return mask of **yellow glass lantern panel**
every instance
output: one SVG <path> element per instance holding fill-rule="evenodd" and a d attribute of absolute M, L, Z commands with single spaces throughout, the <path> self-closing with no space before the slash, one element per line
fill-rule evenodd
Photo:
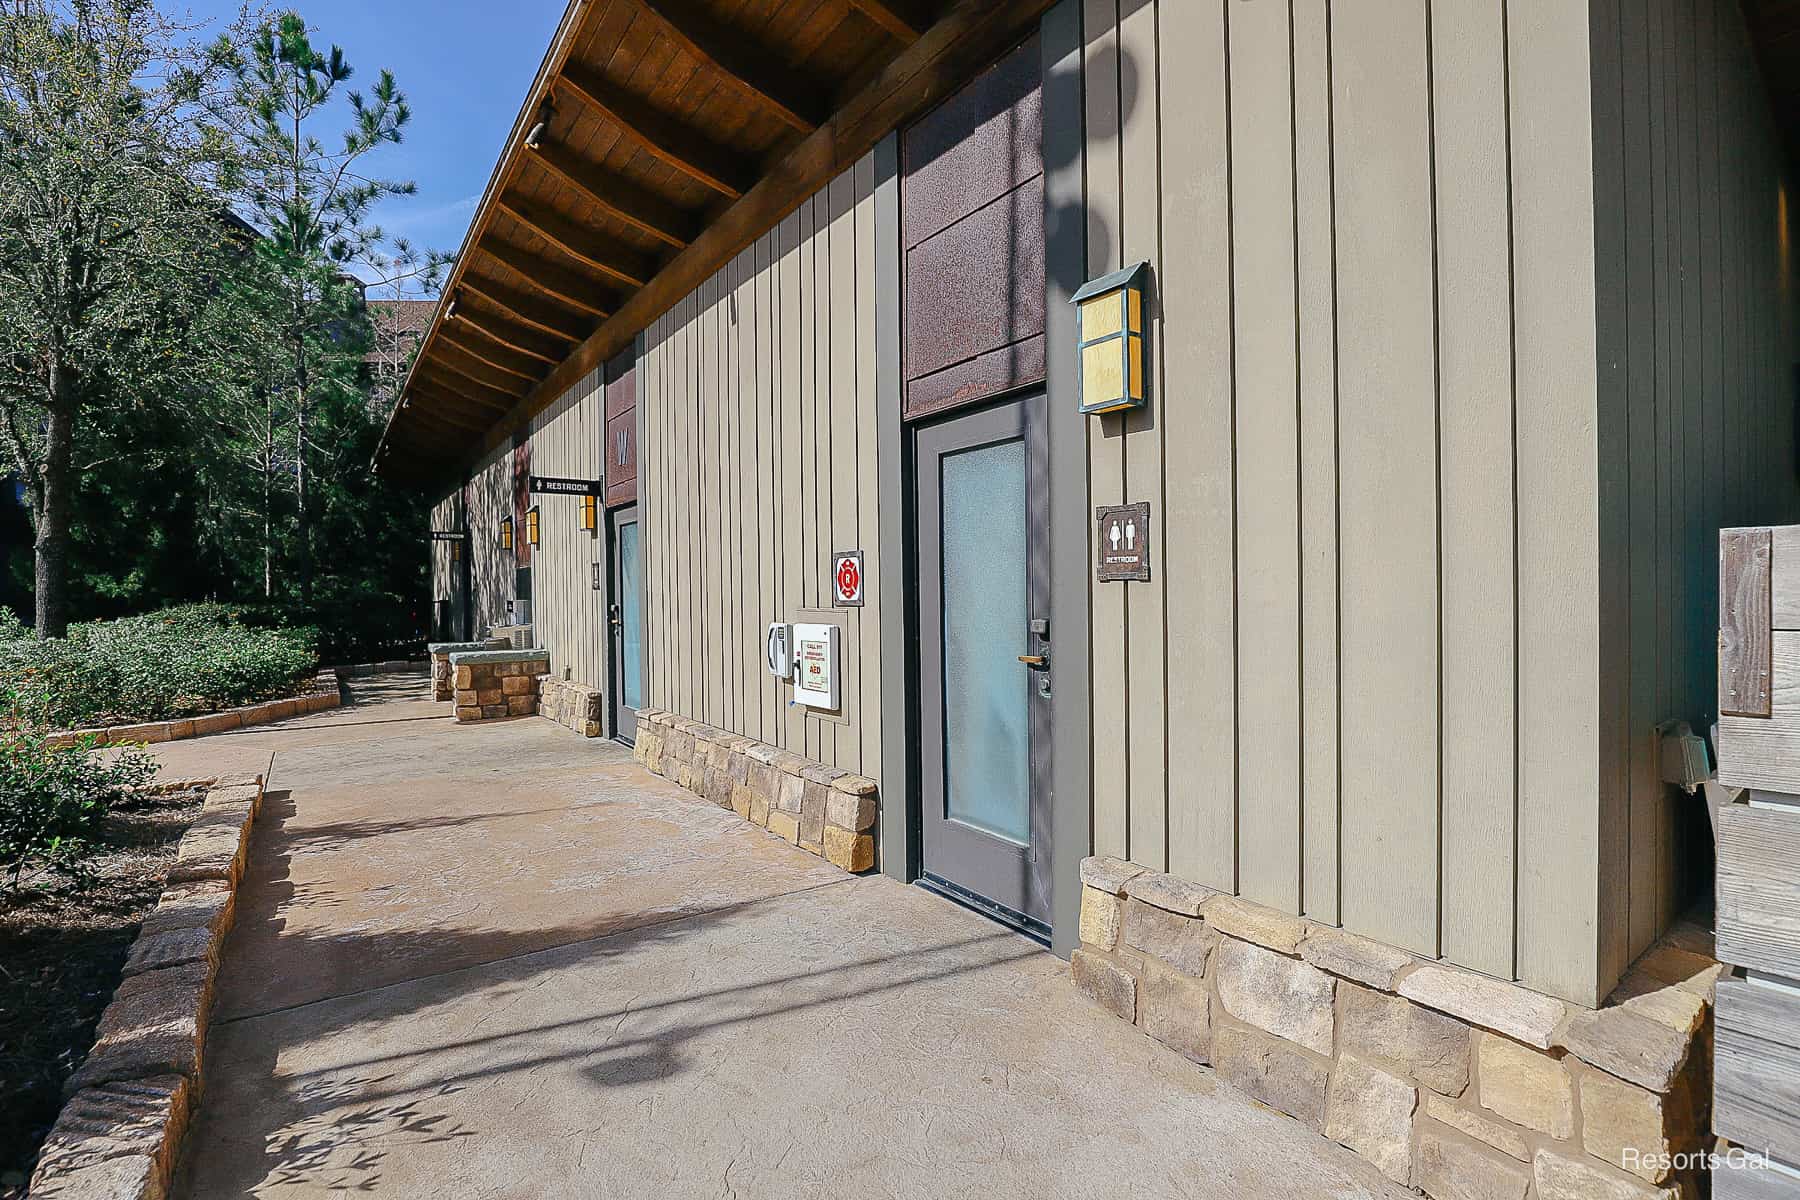
<path fill-rule="evenodd" d="M 1122 332 L 1124 309 L 1121 293 L 1114 292 L 1083 302 L 1080 307 L 1080 337 L 1083 342 L 1089 342 Z"/>
<path fill-rule="evenodd" d="M 500 528 L 500 548 L 509 550 L 513 548 L 513 523 L 511 517 L 501 519 Z"/>
<path fill-rule="evenodd" d="M 597 529 L 597 498 L 590 495 L 581 498 L 581 527 L 584 531 L 593 532 Z"/>
<path fill-rule="evenodd" d="M 540 525 L 539 510 L 535 507 L 527 511 L 527 532 L 529 545 L 534 547 L 540 545 Z"/>
<path fill-rule="evenodd" d="M 1117 402 L 1122 399 L 1125 382 L 1125 366 L 1120 339 L 1114 338 L 1082 347 L 1082 395 L 1086 405 L 1091 406 Z"/>

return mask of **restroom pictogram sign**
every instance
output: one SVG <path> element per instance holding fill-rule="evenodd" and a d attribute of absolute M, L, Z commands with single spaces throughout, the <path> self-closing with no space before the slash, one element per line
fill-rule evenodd
<path fill-rule="evenodd" d="M 859 550 L 834 553 L 832 577 L 834 607 L 863 607 L 865 579 L 863 553 Z"/>
<path fill-rule="evenodd" d="M 1102 582 L 1129 581 L 1149 581 L 1151 577 L 1150 507 L 1147 502 L 1117 506 L 1103 506 L 1096 510 L 1098 522 L 1097 557 L 1097 581 Z"/>

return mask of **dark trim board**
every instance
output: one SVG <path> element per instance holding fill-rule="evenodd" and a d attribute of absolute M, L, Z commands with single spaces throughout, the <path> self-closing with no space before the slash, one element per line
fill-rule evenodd
<path fill-rule="evenodd" d="M 884 566 L 876 582 L 882 614 L 892 614 L 882 623 L 881 656 L 891 668 L 883 671 L 881 705 L 884 727 L 880 782 L 885 812 L 879 828 L 878 862 L 883 873 L 907 883 L 917 878 L 920 864 L 915 801 L 918 777 L 914 724 L 917 641 L 910 612 L 908 583 L 915 578 L 907 519 L 907 494 L 912 474 L 902 425 L 902 273 L 898 134 L 892 131 L 874 147 L 877 298 L 876 365 L 878 428 L 877 468 L 880 518 L 878 562 Z"/>
<path fill-rule="evenodd" d="M 1079 863 L 1090 853 L 1092 830 L 1090 747 L 1091 724 L 1087 418 L 1078 412 L 1075 311 L 1069 299 L 1083 281 L 1087 264 L 1081 11 L 1078 0 L 1061 0 L 1044 17 L 1041 30 L 1045 188 L 1047 384 L 1051 477 L 1050 493 L 1052 650 L 1054 677 L 1052 785 L 1052 950 L 1065 958 L 1077 945 L 1080 902 Z"/>

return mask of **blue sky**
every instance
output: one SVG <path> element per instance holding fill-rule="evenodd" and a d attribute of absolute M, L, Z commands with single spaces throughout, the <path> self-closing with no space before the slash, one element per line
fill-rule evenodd
<path fill-rule="evenodd" d="M 419 194 L 386 201 L 376 216 L 383 228 L 425 247 L 457 251 L 504 141 L 566 6 L 565 0 L 292 0 L 291 4 L 316 30 L 316 44 L 338 44 L 356 71 L 352 85 L 367 89 L 383 67 L 393 71 L 414 112 L 404 143 L 384 149 L 370 160 L 372 169 L 385 177 L 415 180 Z M 173 0 L 164 7 L 221 26 L 237 15 L 241 0 Z M 321 138 L 329 145 L 337 140 L 338 123 L 321 126 Z"/>

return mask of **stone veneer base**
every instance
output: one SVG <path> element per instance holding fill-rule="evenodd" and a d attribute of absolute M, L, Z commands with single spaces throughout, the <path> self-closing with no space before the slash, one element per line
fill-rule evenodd
<path fill-rule="evenodd" d="M 73 1200 L 161 1200 L 172 1179 L 183 1134 L 202 1087 L 202 1055 L 220 953 L 234 916 L 235 892 L 245 864 L 250 828 L 263 800 L 263 776 L 241 775 L 160 785 L 165 790 L 207 786 L 201 813 L 180 840 L 160 901 L 144 922 L 126 960 L 123 979 L 100 1020 L 94 1046 L 65 1086 L 66 1102 L 41 1151 L 27 1194 Z"/>
<path fill-rule="evenodd" d="M 559 680 L 546 676 L 538 680 L 538 715 L 589 738 L 600 738 L 604 732 L 603 694 L 601 690 L 568 680 Z"/>
<path fill-rule="evenodd" d="M 548 652 L 540 650 L 478 650 L 451 652 L 448 657 L 454 685 L 455 720 L 462 724 L 537 714 L 540 681 L 548 676 L 549 664 Z"/>
<path fill-rule="evenodd" d="M 340 667 L 319 671 L 307 693 L 298 696 L 174 720 L 60 731 L 47 735 L 47 745 L 66 748 L 85 742 L 97 747 L 166 743 L 280 721 L 340 706 L 342 702 Z"/>
<path fill-rule="evenodd" d="M 1101 856 L 1082 863 L 1081 947 L 1071 956 L 1073 980 L 1094 1002 L 1191 1059 L 1211 1066 L 1238 1089 L 1356 1151 L 1393 1179 L 1438 1200 L 1642 1200 L 1695 1196 L 1698 1173 L 1668 1169 L 1673 1156 L 1708 1147 L 1713 990 L 1723 968 L 1704 952 L 1705 941 L 1678 930 L 1641 958 L 1605 1008 L 1590 1010 L 1122 862 Z"/>
<path fill-rule="evenodd" d="M 450 664 L 451 655 L 457 653 L 509 649 L 511 644 L 507 638 L 490 638 L 483 641 L 432 643 L 427 646 L 431 683 L 431 696 L 434 701 L 443 702 L 453 701 L 455 689 L 453 669 Z"/>
<path fill-rule="evenodd" d="M 855 874 L 871 870 L 875 859 L 874 829 L 880 811 L 875 780 L 821 764 L 764 743 L 656 709 L 638 712 L 635 757 L 650 769 L 795 845 Z"/>

